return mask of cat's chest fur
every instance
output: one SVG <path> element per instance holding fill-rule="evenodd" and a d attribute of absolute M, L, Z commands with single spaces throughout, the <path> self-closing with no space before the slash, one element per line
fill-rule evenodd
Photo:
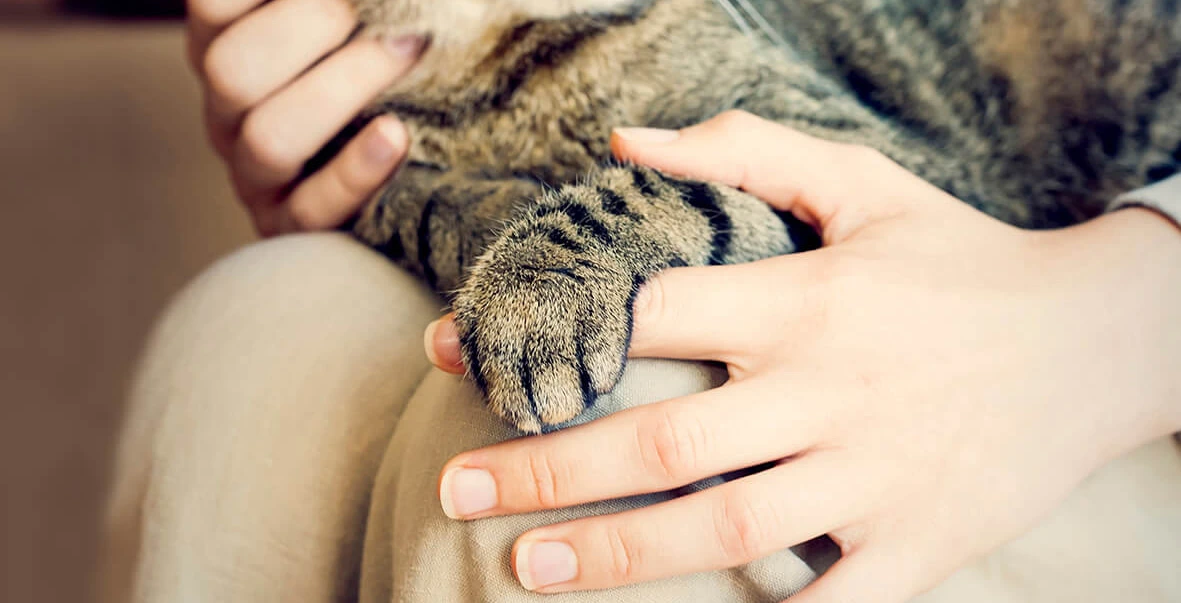
<path fill-rule="evenodd" d="M 569 94 L 570 85 L 535 76 L 529 90 L 517 95 L 505 106 L 471 115 L 458 124 L 442 123 L 428 116 L 410 116 L 405 119 L 410 127 L 412 143 L 408 159 L 449 170 L 478 171 L 499 175 L 533 175 L 547 182 L 571 180 L 600 164 L 610 156 L 608 141 L 612 124 L 630 124 L 634 111 L 622 102 L 615 86 L 592 85 L 583 87 L 580 94 Z M 565 79 L 578 74 L 566 71 L 547 79 Z"/>
<path fill-rule="evenodd" d="M 685 27 L 710 36 L 730 36 L 730 25 L 700 0 L 671 0 L 645 9 L 642 26 L 626 18 L 602 21 L 530 23 L 504 35 L 503 48 L 493 48 L 483 64 L 469 70 L 466 77 L 452 81 L 439 71 L 420 81 L 409 80 L 402 89 L 394 89 L 378 107 L 379 112 L 393 112 L 409 125 L 412 139 L 409 160 L 449 170 L 480 171 L 497 175 L 531 175 L 550 184 L 573 181 L 610 158 L 609 137 L 613 127 L 641 125 L 684 126 L 730 107 L 728 80 L 745 77 L 729 67 L 730 74 L 716 74 L 710 65 L 681 63 L 695 59 L 676 46 L 683 44 Z M 748 41 L 740 40 L 735 50 L 718 43 L 717 55 L 751 55 Z M 743 65 L 742 61 L 718 60 L 718 65 Z"/>

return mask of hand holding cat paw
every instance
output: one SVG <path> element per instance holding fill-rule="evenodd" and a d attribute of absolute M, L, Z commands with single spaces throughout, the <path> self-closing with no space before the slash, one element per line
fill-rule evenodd
<path fill-rule="evenodd" d="M 628 410 L 575 428 L 461 454 L 442 469 L 486 472 L 482 491 L 440 491 L 446 509 L 466 509 L 465 520 L 671 489 L 726 472 L 768 464 L 770 469 L 659 505 L 536 529 L 521 536 L 514 547 L 512 565 L 523 587 L 542 592 L 596 589 L 681 574 L 736 566 L 826 533 L 840 546 L 843 557 L 827 574 L 793 598 L 792 602 L 903 601 L 935 584 L 961 565 L 1025 531 L 1101 463 L 1142 442 L 1181 427 L 1178 374 L 1159 358 L 1181 357 L 1181 310 L 1169 302 L 1181 295 L 1181 237 L 1165 220 L 1144 210 L 1126 210 L 1071 229 L 1039 233 L 1019 231 L 981 215 L 872 152 L 820 141 L 743 114 L 730 114 L 670 136 L 627 131 L 615 140 L 617 153 L 631 160 L 739 187 L 820 227 L 826 248 L 744 265 L 669 270 L 652 280 L 636 304 L 631 354 L 726 362 L 732 379 L 719 389 Z M 432 330 L 435 363 L 455 371 L 459 363 L 454 327 L 445 321 Z"/>
<path fill-rule="evenodd" d="M 388 115 L 373 121 L 328 164 L 301 182 L 297 182 L 303 165 L 377 94 L 413 65 L 421 48 L 421 40 L 405 39 L 388 42 L 363 37 L 345 42 L 358 23 L 348 0 L 189 0 L 189 57 L 205 91 L 205 120 L 212 144 L 227 165 L 236 193 L 250 211 L 259 233 L 268 236 L 282 232 L 334 228 L 358 209 L 399 164 L 408 144 L 404 126 Z"/>

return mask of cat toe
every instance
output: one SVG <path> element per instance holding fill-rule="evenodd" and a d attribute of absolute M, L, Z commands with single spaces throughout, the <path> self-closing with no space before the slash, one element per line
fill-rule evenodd
<path fill-rule="evenodd" d="M 592 329 L 585 324 L 583 329 L 584 337 L 579 353 L 584 385 L 590 400 L 588 404 L 592 403 L 595 396 L 608 393 L 613 389 L 619 380 L 626 364 L 628 347 L 630 340 L 631 317 L 625 311 L 619 315 L 609 315 L 599 321 Z"/>
<path fill-rule="evenodd" d="M 469 372 L 486 395 L 488 406 L 491 411 L 525 433 L 539 433 L 544 423 L 537 410 L 533 374 L 526 364 L 522 353 L 483 353 L 473 350 L 464 354 L 472 359 L 467 364 Z"/>
<path fill-rule="evenodd" d="M 593 394 L 583 384 L 588 382 L 585 375 L 575 363 L 553 358 L 535 357 L 535 361 L 527 364 L 533 381 L 526 387 L 526 392 L 532 403 L 533 411 L 544 425 L 556 425 L 576 418 L 594 399 Z"/>
<path fill-rule="evenodd" d="M 610 390 L 621 370 L 623 354 L 617 351 L 584 352 L 587 341 L 574 320 L 565 321 L 547 320 L 516 325 L 515 332 L 501 321 L 492 320 L 495 312 L 483 312 L 473 317 L 465 310 L 456 314 L 468 372 L 487 395 L 489 409 L 525 433 L 538 433 L 544 427 L 563 423 L 575 418 L 595 402 L 597 395 Z M 477 333 L 494 333 L 495 337 L 480 338 Z"/>

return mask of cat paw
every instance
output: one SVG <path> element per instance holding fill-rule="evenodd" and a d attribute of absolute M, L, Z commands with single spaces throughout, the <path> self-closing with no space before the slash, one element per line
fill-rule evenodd
<path fill-rule="evenodd" d="M 599 241 L 589 241 L 566 228 L 533 223 L 510 228 L 481 256 L 452 303 L 467 371 L 485 393 L 491 410 L 528 434 L 573 419 L 593 403 L 597 395 L 610 391 L 622 373 L 631 333 L 632 307 L 639 279 Z"/>

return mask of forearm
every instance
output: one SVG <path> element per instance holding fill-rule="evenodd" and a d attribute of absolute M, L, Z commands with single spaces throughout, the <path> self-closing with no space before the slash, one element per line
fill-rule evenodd
<path fill-rule="evenodd" d="M 1170 238 L 1166 232 L 1160 246 L 1161 256 L 1158 261 L 1164 271 L 1162 283 L 1166 289 L 1158 299 L 1165 305 L 1166 322 L 1161 325 L 1162 331 L 1175 345 L 1168 355 L 1159 357 L 1164 373 L 1172 378 L 1171 388 L 1166 392 L 1171 401 L 1171 429 L 1181 433 L 1181 352 L 1178 348 L 1181 344 L 1181 303 L 1178 281 L 1181 277 L 1181 267 L 1178 263 L 1177 248 L 1181 243 L 1181 176 L 1174 176 L 1151 186 L 1130 192 L 1114 200 L 1109 211 L 1132 208 L 1142 208 L 1154 213 L 1157 219 L 1169 222 L 1177 228 L 1172 232 L 1178 236 Z"/>
<path fill-rule="evenodd" d="M 524 203 L 542 192 L 542 184 L 528 179 L 441 170 L 420 164 L 407 164 L 385 187 L 360 215 L 351 229 L 358 238 L 392 260 L 422 277 L 430 287 L 447 295 L 459 288 L 465 272 L 487 245 L 501 223 L 506 220 Z"/>
<path fill-rule="evenodd" d="M 1124 374 L 1133 375 L 1140 382 L 1128 384 L 1129 399 L 1113 401 L 1115 411 L 1139 414 L 1142 421 L 1120 448 L 1127 448 L 1166 434 L 1181 431 L 1181 179 L 1174 179 L 1122 196 L 1113 203 L 1112 212 L 1096 220 L 1095 227 L 1101 230 L 1101 239 L 1094 242 L 1099 250 L 1110 250 L 1121 258 L 1120 276 L 1117 272 L 1115 280 L 1103 282 L 1125 290 L 1114 293 L 1127 303 L 1110 308 L 1123 313 L 1121 335 L 1113 340 L 1131 343 L 1126 347 L 1113 349 L 1112 362 L 1137 365 Z"/>
<path fill-rule="evenodd" d="M 1176 220 L 1181 214 L 1165 214 L 1158 209 L 1146 207 L 1129 207 L 1109 216 L 1123 218 L 1127 237 L 1141 239 L 1131 243 L 1140 259 L 1138 264 L 1146 277 L 1140 281 L 1145 305 L 1145 346 L 1141 360 L 1149 372 L 1146 377 L 1159 379 L 1158 394 L 1156 408 L 1159 412 L 1155 432 L 1148 432 L 1149 437 L 1181 431 L 1181 229 Z"/>
<path fill-rule="evenodd" d="M 1181 430 L 1181 382 L 1178 362 L 1181 357 L 1181 231 L 1165 217 L 1150 209 L 1130 208 L 1110 213 L 1075 227 L 1036 235 L 1044 247 L 1028 257 L 1049 261 L 1035 270 L 1043 281 L 1033 296 L 1044 299 L 1041 333 L 1033 334 L 1050 353 L 1042 370 L 1060 385 L 1070 402 L 1057 410 L 1061 430 L 1076 430 L 1074 441 L 1082 446 L 1078 460 L 1095 468 L 1151 440 Z"/>

